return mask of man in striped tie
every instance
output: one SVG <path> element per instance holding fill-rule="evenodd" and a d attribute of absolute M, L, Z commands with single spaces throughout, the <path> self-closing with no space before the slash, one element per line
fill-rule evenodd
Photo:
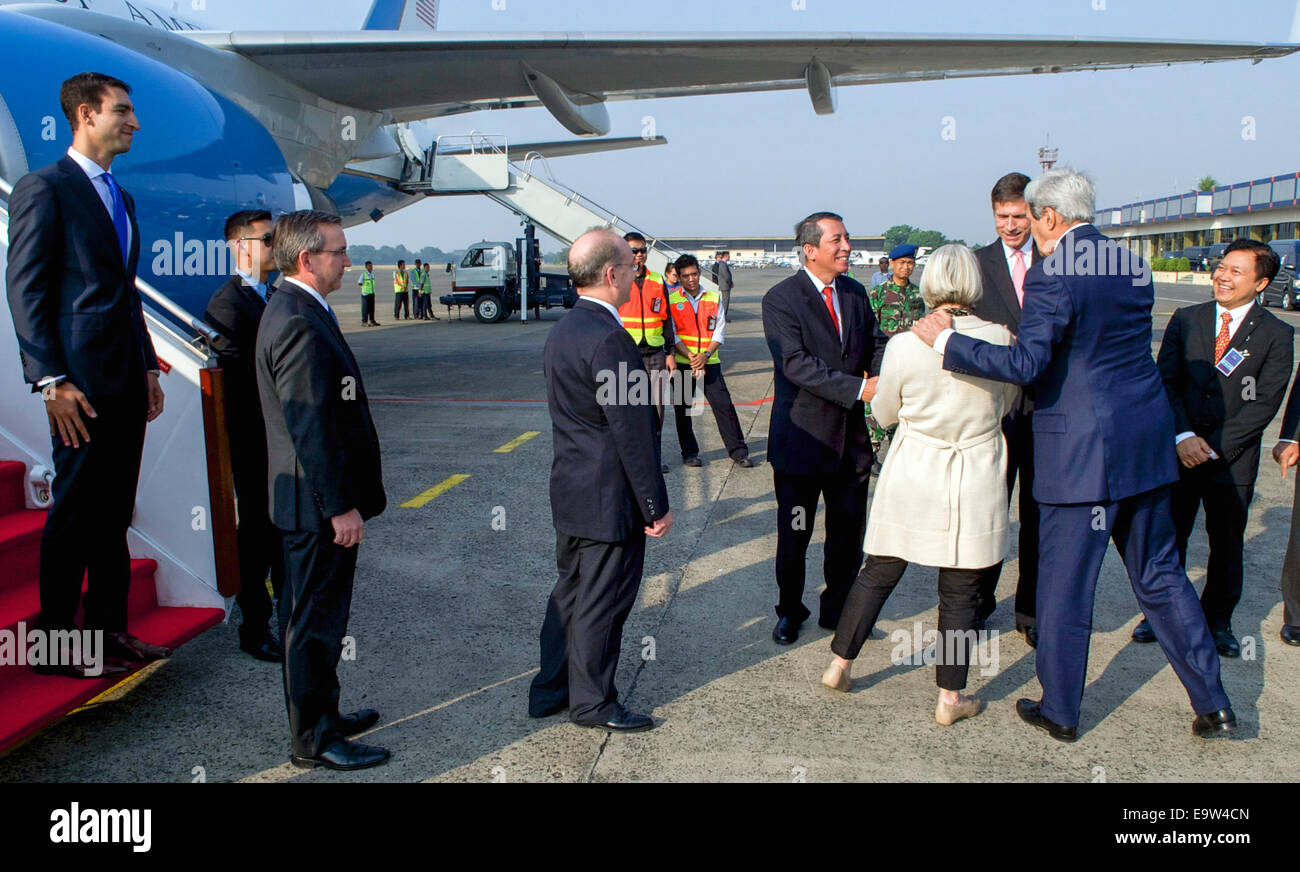
<path fill-rule="evenodd" d="M 1278 255 L 1267 244 L 1242 238 L 1230 244 L 1214 274 L 1214 300 L 1177 310 L 1166 327 L 1157 360 L 1175 418 L 1176 448 L 1181 469 L 1171 497 L 1180 559 L 1186 565 L 1187 543 L 1200 508 L 1204 508 L 1209 554 L 1201 605 L 1221 658 L 1239 658 L 1241 648 L 1230 623 L 1243 589 L 1244 534 L 1260 460 L 1262 435 L 1281 407 L 1293 364 L 1293 328 L 1257 304 L 1256 298 L 1276 275 L 1280 264 Z M 1157 641 L 1152 626 L 1144 619 L 1133 632 L 1133 642 L 1146 643 Z"/>

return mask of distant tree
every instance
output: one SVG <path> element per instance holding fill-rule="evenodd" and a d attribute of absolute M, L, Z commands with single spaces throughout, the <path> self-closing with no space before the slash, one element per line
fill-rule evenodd
<path fill-rule="evenodd" d="M 1212 176 L 1207 176 L 1202 178 L 1198 181 L 1196 191 L 1208 193 L 1213 191 L 1218 183 Z"/>
<path fill-rule="evenodd" d="M 893 226 L 886 231 L 885 236 L 884 248 L 887 251 L 900 244 L 908 242 L 909 236 L 918 231 L 910 225 L 902 224 Z"/>
<path fill-rule="evenodd" d="M 566 265 L 570 246 L 563 246 L 560 250 L 551 253 L 544 256 L 544 262 L 552 264 Z"/>
<path fill-rule="evenodd" d="M 936 248 L 944 244 L 948 241 L 945 236 L 941 232 L 934 230 L 922 230 L 916 229 L 909 234 L 905 241 L 908 244 Z"/>

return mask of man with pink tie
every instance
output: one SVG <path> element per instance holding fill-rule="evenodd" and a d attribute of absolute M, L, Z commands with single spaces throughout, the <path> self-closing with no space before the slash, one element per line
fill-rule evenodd
<path fill-rule="evenodd" d="M 974 306 L 974 314 L 988 321 L 1004 325 L 1014 334 L 1019 334 L 1025 281 L 1028 269 L 1041 258 L 1030 234 L 1030 211 L 1023 194 L 1030 178 L 1014 171 L 998 180 L 991 192 L 992 209 L 999 239 L 976 252 L 984 293 Z M 1018 401 L 1002 421 L 1008 449 L 1007 487 L 1009 500 L 1013 494 L 1018 474 L 1020 480 L 1018 556 L 1018 578 L 1014 606 L 1016 630 L 1024 634 L 1027 644 L 1037 646 L 1036 599 L 1038 575 L 1038 506 L 1032 497 L 1033 469 L 1032 415 L 1034 403 L 1032 386 L 1025 386 Z M 999 571 L 984 577 L 976 617 L 981 626 L 995 609 Z"/>

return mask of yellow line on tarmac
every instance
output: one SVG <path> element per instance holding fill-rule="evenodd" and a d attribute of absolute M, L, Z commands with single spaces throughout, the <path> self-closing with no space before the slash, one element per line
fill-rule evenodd
<path fill-rule="evenodd" d="M 493 453 L 508 453 L 540 434 L 540 431 L 527 431 L 509 442 L 495 449 Z"/>
<path fill-rule="evenodd" d="M 454 474 L 436 485 L 401 505 L 402 508 L 419 508 L 441 495 L 470 477 L 468 474 Z"/>

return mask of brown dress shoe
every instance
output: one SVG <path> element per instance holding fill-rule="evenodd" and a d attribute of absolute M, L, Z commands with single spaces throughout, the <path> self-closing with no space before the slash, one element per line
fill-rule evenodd
<path fill-rule="evenodd" d="M 105 653 L 112 657 L 120 658 L 129 662 L 149 662 L 170 657 L 172 653 L 171 649 L 145 642 L 127 632 L 105 633 Z"/>

